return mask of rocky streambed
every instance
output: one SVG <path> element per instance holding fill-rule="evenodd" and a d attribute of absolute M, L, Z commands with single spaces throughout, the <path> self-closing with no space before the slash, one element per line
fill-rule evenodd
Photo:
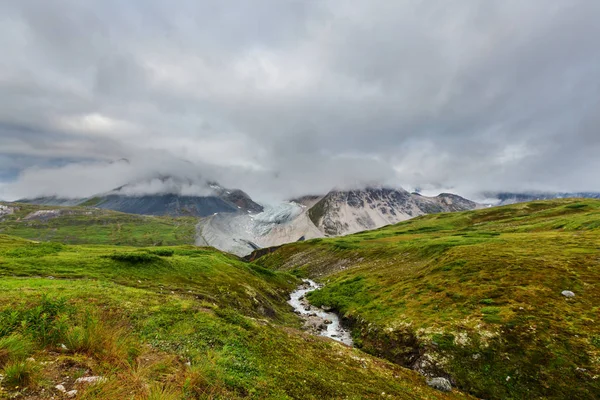
<path fill-rule="evenodd" d="M 354 345 L 349 331 L 342 327 L 339 316 L 334 313 L 324 309 L 310 305 L 305 295 L 310 292 L 320 288 L 318 284 L 311 280 L 305 279 L 301 285 L 290 295 L 291 299 L 288 302 L 294 309 L 296 313 L 304 319 L 305 323 L 305 328 L 311 333 L 327 337 L 343 343 L 349 346 Z"/>

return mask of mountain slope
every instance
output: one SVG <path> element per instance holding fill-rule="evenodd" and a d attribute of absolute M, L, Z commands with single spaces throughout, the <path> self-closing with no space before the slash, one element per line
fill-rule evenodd
<path fill-rule="evenodd" d="M 381 187 L 369 187 L 362 190 L 350 190 L 346 191 L 332 190 L 307 211 L 311 220 L 327 236 L 337 236 L 372 229 L 406 220 L 424 214 L 452 211 L 462 211 L 476 208 L 477 204 L 455 195 L 447 194 L 441 194 L 436 197 L 427 197 L 416 194 L 412 194 L 402 189 L 396 189 Z"/>
<path fill-rule="evenodd" d="M 259 265 L 317 279 L 328 284 L 308 296 L 313 306 L 326 305 L 340 312 L 352 328 L 355 343 L 364 350 L 430 375 L 448 377 L 459 387 L 481 398 L 494 399 L 551 398 L 597 399 L 600 392 L 600 330 L 597 319 L 600 307 L 600 200 L 556 200 L 521 204 L 473 211 L 422 216 L 396 225 L 335 239 L 321 239 L 286 245 L 256 261 Z"/>

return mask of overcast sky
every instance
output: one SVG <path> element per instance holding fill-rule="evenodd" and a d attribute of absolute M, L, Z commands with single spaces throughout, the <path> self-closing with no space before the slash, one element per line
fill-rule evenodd
<path fill-rule="evenodd" d="M 252 0 L 180 1 L 138 0 L 7 0 L 0 3 L 0 197 L 7 199 L 44 194 L 83 196 L 106 191 L 130 181 L 163 173 L 214 179 L 227 186 L 241 188 L 260 200 L 327 191 L 332 187 L 377 182 L 391 185 L 453 191 L 467 196 L 481 190 L 600 190 L 600 0 L 573 0 L 403 0 Z"/>

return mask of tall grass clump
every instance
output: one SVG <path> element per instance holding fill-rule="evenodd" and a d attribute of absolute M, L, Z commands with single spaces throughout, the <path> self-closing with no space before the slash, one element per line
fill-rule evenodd
<path fill-rule="evenodd" d="M 1 338 L 0 339 L 0 368 L 10 362 L 25 360 L 33 351 L 33 344 L 26 338 L 20 335 L 14 334 L 13 335 Z"/>
<path fill-rule="evenodd" d="M 4 367 L 3 372 L 4 378 L 2 383 L 6 386 L 14 388 L 19 387 L 33 387 L 36 385 L 39 374 L 39 368 L 32 362 L 26 360 L 22 361 L 10 362 Z"/>
<path fill-rule="evenodd" d="M 111 325 L 101 320 L 95 316 L 87 313 L 84 317 L 80 325 L 73 326 L 66 332 L 64 342 L 68 350 L 77 353 L 82 353 L 103 361 L 109 362 L 113 364 L 125 366 L 132 363 L 139 356 L 140 351 L 124 327 L 115 324 Z"/>

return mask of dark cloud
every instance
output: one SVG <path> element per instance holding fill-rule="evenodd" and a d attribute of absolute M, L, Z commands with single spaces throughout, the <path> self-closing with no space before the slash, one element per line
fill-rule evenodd
<path fill-rule="evenodd" d="M 279 198 L 371 181 L 469 194 L 484 190 L 600 190 L 599 161 L 600 56 L 596 42 L 600 34 L 600 3 L 585 0 L 533 1 L 367 1 L 184 1 L 176 3 L 156 0 L 117 1 L 65 0 L 60 1 L 24 0 L 0 5 L 0 156 L 3 181 L 21 171 L 16 183 L 2 185 L 0 195 L 8 197 L 38 189 L 75 194 L 99 192 L 124 180 L 157 173 L 182 172 L 178 160 L 189 160 L 204 177 L 246 190 L 256 197 Z M 106 162 L 124 157 L 136 160 L 122 173 Z M 74 165 L 52 164 L 51 160 L 72 160 Z"/>

